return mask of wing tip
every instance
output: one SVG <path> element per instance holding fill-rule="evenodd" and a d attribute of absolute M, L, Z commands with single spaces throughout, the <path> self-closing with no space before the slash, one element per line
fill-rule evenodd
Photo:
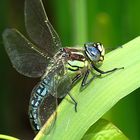
<path fill-rule="evenodd" d="M 2 36 L 4 41 L 8 36 L 9 35 L 14 32 L 17 31 L 16 29 L 12 28 L 7 28 L 3 31 Z"/>

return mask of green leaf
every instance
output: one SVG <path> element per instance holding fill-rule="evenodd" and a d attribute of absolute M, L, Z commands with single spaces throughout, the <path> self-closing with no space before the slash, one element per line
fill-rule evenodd
<path fill-rule="evenodd" d="M 115 126 L 110 122 L 104 119 L 99 119 L 101 120 L 98 120 L 95 124 L 90 127 L 90 128 L 86 133 L 82 139 L 83 140 L 99 140 L 97 139 L 102 140 L 128 140 L 128 138 Z"/>
<path fill-rule="evenodd" d="M 19 140 L 19 139 L 11 136 L 0 134 L 0 139 L 3 140 Z"/>
<path fill-rule="evenodd" d="M 107 75 L 102 76 L 102 78 L 98 78 L 92 81 L 88 87 L 81 92 L 79 91 L 81 82 L 78 83 L 71 91 L 72 95 L 78 103 L 78 111 L 77 114 L 74 110 L 74 106 L 69 97 L 67 95 L 58 108 L 57 113 L 57 118 L 55 122 L 54 126 L 48 135 L 46 135 L 47 125 L 44 126 L 35 139 L 67 140 L 80 140 L 84 135 L 89 128 L 91 126 L 98 120 L 113 106 L 121 99 L 136 89 L 140 86 L 140 36 L 126 44 L 121 48 L 119 48 L 109 53 L 105 56 L 105 60 L 103 64 L 100 68 L 105 71 L 117 67 L 124 67 L 124 69 L 117 71 Z"/>

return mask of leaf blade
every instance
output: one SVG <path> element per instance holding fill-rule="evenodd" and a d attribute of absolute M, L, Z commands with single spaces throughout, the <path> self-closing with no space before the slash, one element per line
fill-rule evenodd
<path fill-rule="evenodd" d="M 140 46 L 139 48 L 140 41 L 140 37 L 137 37 L 137 38 L 129 42 L 122 47 L 111 52 L 106 55 L 105 61 L 101 68 L 103 70 L 107 70 L 111 68 L 118 67 L 124 67 L 124 70 L 120 70 L 106 76 L 100 79 L 99 78 L 92 81 L 88 87 L 81 92 L 79 92 L 80 84 L 79 82 L 71 91 L 71 93 L 77 101 L 78 103 L 78 112 L 76 113 L 75 114 L 73 104 L 70 103 L 70 98 L 66 97 L 60 105 L 57 112 L 58 112 L 57 118 L 54 129 L 47 136 L 43 134 L 46 128 L 45 129 L 45 125 L 36 138 L 36 139 L 40 138 L 45 139 L 50 138 L 53 140 L 58 139 L 56 140 L 62 139 L 60 140 L 67 139 L 80 140 L 88 129 L 93 124 L 100 118 L 113 106 L 121 99 L 139 87 L 140 83 L 140 70 L 139 72 L 140 66 L 140 54 L 139 56 L 140 50 Z"/>
<path fill-rule="evenodd" d="M 128 140 L 128 139 L 115 125 L 108 121 L 104 119 L 99 119 L 95 124 L 90 127 L 90 128 L 86 133 L 82 139 L 83 140 L 95 140 L 99 139 L 106 140 Z"/>

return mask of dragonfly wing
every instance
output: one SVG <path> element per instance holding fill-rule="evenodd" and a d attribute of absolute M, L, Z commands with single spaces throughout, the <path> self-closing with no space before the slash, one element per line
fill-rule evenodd
<path fill-rule="evenodd" d="M 72 84 L 72 80 L 68 75 L 64 75 L 59 81 L 59 83 L 57 87 L 57 96 L 58 98 L 62 98 L 66 95 L 68 95 L 66 94 L 70 91 L 72 87 L 71 88 Z"/>
<path fill-rule="evenodd" d="M 40 77 L 44 72 L 47 66 L 46 66 L 48 59 L 44 57 L 40 51 L 36 49 L 36 47 L 25 38 L 20 32 L 15 29 L 6 29 L 3 34 L 3 39 L 5 48 L 8 54 L 14 68 L 20 73 L 26 76 L 31 77 Z"/>
<path fill-rule="evenodd" d="M 52 26 L 48 19 L 43 5 L 42 0 L 26 0 L 25 3 L 25 23 L 27 32 L 30 37 L 39 48 L 46 52 L 46 54 L 50 56 L 51 57 L 58 51 L 61 46 L 61 44 L 60 39 L 58 35 Z"/>
<path fill-rule="evenodd" d="M 48 95 L 47 96 L 44 100 L 40 107 L 39 115 L 40 117 L 41 123 L 44 124 L 54 112 L 56 110 L 57 106 L 57 98 L 56 98 L 50 94 Z"/>

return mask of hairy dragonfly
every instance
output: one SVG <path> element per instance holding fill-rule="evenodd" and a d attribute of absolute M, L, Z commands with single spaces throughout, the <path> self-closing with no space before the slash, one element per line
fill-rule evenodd
<path fill-rule="evenodd" d="M 25 24 L 27 32 L 31 40 L 30 41 L 18 31 L 15 29 L 6 29 L 3 34 L 3 39 L 5 48 L 13 66 L 18 72 L 26 76 L 35 78 L 37 77 L 41 77 L 40 81 L 33 89 L 31 95 L 29 106 L 29 116 L 32 128 L 36 131 L 39 131 L 44 123 L 48 118 L 56 109 L 56 103 L 55 99 L 64 97 L 68 94 L 71 98 L 75 105 L 75 111 L 77 111 L 77 103 L 73 97 L 68 93 L 72 87 L 79 79 L 83 78 L 82 82 L 82 86 L 84 86 L 96 77 L 98 75 L 94 75 L 91 79 L 88 79 L 88 76 L 93 69 L 101 74 L 105 74 L 119 69 L 121 68 L 115 68 L 111 70 L 104 72 L 97 67 L 103 62 L 104 58 L 105 51 L 103 45 L 100 43 L 85 43 L 83 48 L 72 48 L 68 47 L 63 49 L 62 47 L 60 39 L 58 35 L 49 21 L 43 6 L 42 0 L 25 0 Z M 45 118 L 41 114 L 41 108 L 45 101 L 45 108 L 43 108 L 44 114 L 46 115 Z"/>

